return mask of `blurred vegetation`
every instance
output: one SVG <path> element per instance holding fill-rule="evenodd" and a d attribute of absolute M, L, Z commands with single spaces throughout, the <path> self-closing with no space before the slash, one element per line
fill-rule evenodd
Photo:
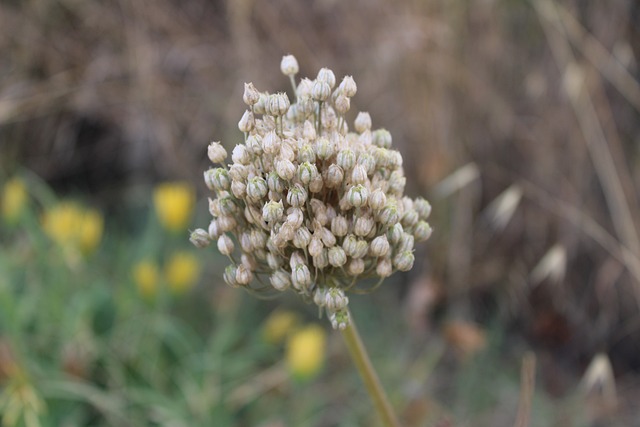
<path fill-rule="evenodd" d="M 434 236 L 416 255 L 417 269 L 393 279 L 376 294 L 355 303 L 354 311 L 383 380 L 408 425 L 513 425 L 517 413 L 521 358 L 529 350 L 536 354 L 536 381 L 530 425 L 637 425 L 640 358 L 640 239 L 639 235 L 640 143 L 640 5 L 633 1 L 492 0 L 479 2 L 358 0 L 272 1 L 120 1 L 30 0 L 0 2 L 0 212 L 0 416 L 7 425 L 342 425 L 371 425 L 368 403 L 338 341 L 327 335 L 324 368 L 304 380 L 285 365 L 291 347 L 280 340 L 317 321 L 316 314 L 288 301 L 261 302 L 224 287 L 219 273 L 225 262 L 212 250 L 202 254 L 188 247 L 186 228 L 207 211 L 201 175 L 207 164 L 206 143 L 213 138 L 231 148 L 241 135 L 235 128 L 241 113 L 242 82 L 287 90 L 287 81 L 277 71 L 282 54 L 295 53 L 304 75 L 314 75 L 322 65 L 355 77 L 359 89 L 352 109 L 369 111 L 376 122 L 390 130 L 405 160 L 409 194 L 422 194 L 432 201 Z M 261 327 L 274 309 L 295 312 L 292 331 L 266 334 Z"/>

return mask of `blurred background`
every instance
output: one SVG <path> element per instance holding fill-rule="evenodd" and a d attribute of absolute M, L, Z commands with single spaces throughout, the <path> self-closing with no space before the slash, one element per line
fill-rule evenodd
<path fill-rule="evenodd" d="M 303 76 L 314 77 L 321 67 L 331 67 L 338 77 L 353 75 L 359 87 L 350 112 L 369 111 L 375 127 L 386 127 L 404 156 L 408 195 L 431 200 L 433 237 L 418 249 L 413 271 L 392 276 L 377 294 L 353 298 L 353 311 L 396 409 L 407 426 L 640 426 L 640 214 L 637 196 L 640 188 L 640 3 L 630 0 L 595 1 L 517 0 L 447 1 L 217 0 L 4 0 L 0 2 L 0 198 L 0 417 L 7 426 L 190 426 L 194 425 L 327 426 L 375 425 L 366 396 L 339 339 L 313 309 L 286 298 L 262 302 L 224 285 L 220 275 L 226 261 L 213 249 L 198 252 L 188 244 L 188 230 L 207 224 L 206 188 L 202 181 L 208 141 L 219 140 L 229 149 L 243 140 L 236 124 L 243 112 L 242 83 L 252 81 L 260 90 L 287 90 L 290 84 L 278 69 L 283 54 L 295 54 Z"/>

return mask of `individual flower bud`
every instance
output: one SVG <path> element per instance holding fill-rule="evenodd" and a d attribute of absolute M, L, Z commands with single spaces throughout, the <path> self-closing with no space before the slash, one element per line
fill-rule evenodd
<path fill-rule="evenodd" d="M 345 114 L 349 111 L 350 107 L 350 99 L 344 95 L 340 94 L 336 98 L 334 102 L 335 111 L 341 115 Z"/>
<path fill-rule="evenodd" d="M 312 180 L 309 184 L 309 191 L 313 193 L 317 193 L 321 192 L 324 186 L 324 182 L 321 176 L 317 174 Z"/>
<path fill-rule="evenodd" d="M 247 106 L 252 106 L 258 102 L 260 98 L 260 93 L 255 87 L 252 82 L 248 83 L 244 83 L 244 87 L 243 100 Z"/>
<path fill-rule="evenodd" d="M 294 186 L 290 188 L 287 197 L 287 201 L 291 206 L 295 207 L 299 207 L 303 205 L 307 199 L 307 193 L 305 189 L 299 184 L 295 184 Z"/>
<path fill-rule="evenodd" d="M 209 212 L 213 217 L 218 217 L 221 215 L 220 208 L 220 203 L 219 199 L 213 199 L 209 198 L 208 200 L 208 204 Z"/>
<path fill-rule="evenodd" d="M 313 300 L 315 304 L 319 307 L 324 307 L 326 304 L 327 288 L 323 287 L 317 287 L 315 291 L 314 292 Z"/>
<path fill-rule="evenodd" d="M 351 206 L 358 207 L 364 206 L 367 202 L 368 196 L 368 192 L 367 188 L 360 184 L 350 188 L 347 194 L 347 199 Z"/>
<path fill-rule="evenodd" d="M 371 118 L 368 112 L 359 112 L 354 122 L 355 129 L 358 133 L 362 133 L 366 131 L 371 129 L 372 123 Z"/>
<path fill-rule="evenodd" d="M 203 173 L 204 179 L 204 181 L 208 189 L 212 191 L 216 189 L 216 186 L 213 181 L 213 176 L 215 172 L 215 169 L 208 169 Z"/>
<path fill-rule="evenodd" d="M 227 156 L 227 152 L 226 151 L 219 142 L 214 142 L 209 143 L 211 144 L 208 147 L 208 156 L 211 162 L 216 163 L 220 163 L 224 162 Z"/>
<path fill-rule="evenodd" d="M 346 235 L 348 231 L 348 221 L 343 215 L 339 215 L 332 219 L 331 224 L 331 230 L 334 235 L 338 237 L 341 237 Z"/>
<path fill-rule="evenodd" d="M 362 166 L 363 166 L 367 174 L 370 175 L 375 171 L 376 165 L 376 161 L 372 154 L 366 152 L 361 154 L 358 158 L 357 163 L 358 164 Z"/>
<path fill-rule="evenodd" d="M 259 97 L 259 99 L 257 103 L 253 105 L 253 109 L 254 113 L 259 114 L 266 114 L 266 106 L 268 102 L 269 94 L 265 92 L 260 92 Z"/>
<path fill-rule="evenodd" d="M 251 241 L 250 234 L 251 233 L 246 232 L 242 232 L 244 233 L 241 233 L 238 240 L 239 240 L 242 251 L 249 253 L 254 249 Z"/>
<path fill-rule="evenodd" d="M 230 196 L 226 196 L 218 198 L 219 204 L 220 214 L 227 216 L 231 216 L 237 213 L 238 209 L 234 199 Z"/>
<path fill-rule="evenodd" d="M 308 162 L 304 162 L 298 166 L 298 177 L 302 183 L 302 184 L 307 185 L 318 175 L 318 171 L 315 165 Z"/>
<path fill-rule="evenodd" d="M 284 55 L 281 61 L 280 68 L 282 73 L 287 76 L 295 76 L 299 71 L 299 67 L 298 63 L 296 59 L 293 55 Z"/>
<path fill-rule="evenodd" d="M 286 93 L 281 92 L 276 94 L 270 95 L 267 107 L 267 112 L 274 116 L 282 116 L 286 114 L 290 106 L 290 102 Z"/>
<path fill-rule="evenodd" d="M 388 226 L 392 226 L 398 222 L 400 218 L 400 215 L 398 211 L 397 205 L 394 203 L 387 203 L 382 209 L 378 215 L 378 218 L 383 225 Z"/>
<path fill-rule="evenodd" d="M 237 274 L 237 267 L 233 264 L 226 267 L 223 276 L 224 281 L 229 285 L 233 287 L 237 287 L 241 284 L 238 283 L 236 278 Z"/>
<path fill-rule="evenodd" d="M 292 271 L 298 265 L 305 264 L 306 260 L 305 256 L 302 251 L 294 251 L 291 255 L 289 259 L 289 261 L 290 267 Z"/>
<path fill-rule="evenodd" d="M 256 248 L 260 248 L 261 249 L 266 247 L 267 237 L 267 236 L 264 232 L 254 228 L 255 229 L 252 229 L 250 233 L 252 245 Z"/>
<path fill-rule="evenodd" d="M 298 264 L 292 270 L 292 279 L 293 285 L 297 290 L 306 291 L 312 283 L 311 275 L 308 267 L 304 264 Z"/>
<path fill-rule="evenodd" d="M 249 132 L 254 128 L 255 124 L 255 120 L 252 112 L 248 110 L 246 110 L 238 123 L 238 128 L 241 132 L 245 132 L 245 133 Z"/>
<path fill-rule="evenodd" d="M 349 314 L 348 310 L 344 309 L 339 311 L 331 313 L 329 319 L 331 323 L 334 330 L 345 330 L 349 324 L 350 320 L 349 319 Z"/>
<path fill-rule="evenodd" d="M 403 252 L 406 251 L 412 251 L 414 247 L 414 243 L 415 239 L 412 234 L 404 233 L 403 234 L 398 245 L 397 251 Z"/>
<path fill-rule="evenodd" d="M 208 232 L 203 229 L 199 228 L 195 230 L 190 234 L 190 240 L 192 244 L 198 248 L 204 248 L 210 245 L 210 237 Z"/>
<path fill-rule="evenodd" d="M 393 171 L 389 179 L 389 190 L 397 195 L 401 195 L 404 191 L 406 183 L 406 178 L 398 171 Z"/>
<path fill-rule="evenodd" d="M 430 225 L 425 221 L 419 221 L 416 225 L 413 231 L 413 235 L 418 242 L 426 241 L 430 237 L 432 233 L 432 229 Z"/>
<path fill-rule="evenodd" d="M 222 216 L 217 219 L 219 225 L 222 232 L 229 232 L 233 230 L 237 225 L 237 222 L 234 217 L 230 216 Z"/>
<path fill-rule="evenodd" d="M 262 212 L 262 219 L 266 222 L 272 224 L 278 221 L 283 216 L 284 212 L 283 204 L 280 200 L 280 202 L 268 201 L 264 206 Z"/>
<path fill-rule="evenodd" d="M 409 271 L 413 266 L 415 259 L 414 254 L 410 251 L 404 251 L 398 253 L 393 259 L 393 265 L 400 271 Z"/>
<path fill-rule="evenodd" d="M 366 236 L 371 233 L 375 225 L 373 218 L 366 216 L 361 216 L 356 219 L 354 227 L 354 233 L 358 236 L 362 237 Z"/>
<path fill-rule="evenodd" d="M 347 265 L 347 266 L 346 270 L 348 275 L 353 276 L 357 276 L 363 273 L 365 269 L 365 264 L 363 259 L 359 258 L 355 259 L 352 259 Z"/>
<path fill-rule="evenodd" d="M 223 168 L 217 168 L 213 170 L 211 178 L 212 183 L 216 190 L 228 190 L 231 182 L 229 174 L 227 170 Z"/>
<path fill-rule="evenodd" d="M 208 229 L 208 233 L 211 240 L 216 240 L 216 241 L 223 232 L 221 229 L 218 221 L 214 219 L 210 223 Z"/>
<path fill-rule="evenodd" d="M 321 81 L 327 83 L 332 90 L 336 83 L 335 73 L 334 75 L 333 71 L 327 68 L 321 68 L 318 73 L 317 78 L 316 76 L 316 81 Z"/>
<path fill-rule="evenodd" d="M 419 219 L 419 215 L 416 210 L 413 209 L 405 211 L 401 221 L 402 225 L 406 228 L 409 228 L 417 224 L 417 223 Z"/>
<path fill-rule="evenodd" d="M 248 168 L 244 165 L 237 163 L 235 163 L 229 167 L 229 176 L 230 176 L 232 180 L 245 181 L 248 176 Z"/>
<path fill-rule="evenodd" d="M 275 289 L 279 291 L 283 291 L 287 289 L 291 284 L 291 277 L 286 271 L 279 269 L 274 272 L 270 277 L 270 283 Z"/>
<path fill-rule="evenodd" d="M 420 218 L 422 220 L 426 221 L 430 215 L 431 211 L 431 206 L 429 202 L 423 198 L 419 197 L 414 202 L 414 207 L 416 211 L 417 211 Z"/>
<path fill-rule="evenodd" d="M 312 237 L 308 245 L 308 250 L 309 254 L 313 257 L 319 256 L 322 251 L 324 247 L 324 246 L 320 238 L 316 236 Z"/>
<path fill-rule="evenodd" d="M 357 90 L 357 86 L 352 76 L 345 76 L 339 86 L 340 91 L 341 91 L 343 95 L 350 98 L 352 97 L 356 94 Z"/>
<path fill-rule="evenodd" d="M 316 132 L 315 126 L 310 120 L 306 120 L 303 125 L 303 131 L 302 136 L 308 141 L 313 141 L 315 140 L 317 135 Z"/>
<path fill-rule="evenodd" d="M 390 242 L 394 245 L 400 242 L 401 239 L 404 233 L 404 229 L 400 223 L 396 223 L 396 224 L 390 227 L 387 234 Z"/>
<path fill-rule="evenodd" d="M 362 258 L 366 256 L 369 248 L 369 245 L 366 240 L 359 239 L 356 241 L 355 250 L 353 256 L 353 258 Z"/>
<path fill-rule="evenodd" d="M 337 155 L 336 161 L 338 165 L 346 171 L 354 167 L 356 160 L 356 155 L 350 148 L 346 148 L 339 151 Z"/>
<path fill-rule="evenodd" d="M 376 211 L 382 209 L 386 204 L 386 196 L 381 189 L 375 189 L 369 197 L 368 203 L 371 208 Z"/>
<path fill-rule="evenodd" d="M 390 148 L 392 144 L 392 137 L 390 133 L 385 129 L 376 129 L 372 134 L 372 143 L 379 147 L 386 148 Z"/>
<path fill-rule="evenodd" d="M 232 154 L 232 159 L 234 163 L 245 165 L 249 164 L 251 160 L 250 154 L 248 152 L 245 145 L 239 144 L 234 147 Z"/>
<path fill-rule="evenodd" d="M 217 244 L 218 250 L 219 250 L 221 254 L 228 256 L 232 254 L 234 250 L 234 244 L 230 237 L 225 234 L 222 234 L 218 239 Z"/>
<path fill-rule="evenodd" d="M 377 263 L 376 268 L 376 273 L 379 277 L 384 278 L 389 277 L 393 272 L 392 263 L 390 259 L 385 257 L 386 258 L 380 258 Z"/>
<path fill-rule="evenodd" d="M 386 236 L 387 235 L 381 235 L 372 240 L 369 246 L 369 250 L 370 254 L 376 257 L 382 257 L 386 256 L 390 249 L 390 245 Z"/>
<path fill-rule="evenodd" d="M 279 158 L 281 159 L 285 159 L 293 162 L 294 161 L 296 157 L 295 152 L 290 143 L 296 144 L 296 141 L 286 140 L 281 145 L 279 154 Z"/>
<path fill-rule="evenodd" d="M 328 138 L 322 137 L 317 140 L 316 145 L 316 154 L 318 158 L 325 160 L 329 158 L 334 154 L 334 149 L 333 144 Z"/>
<path fill-rule="evenodd" d="M 372 145 L 372 136 L 371 131 L 368 129 L 359 134 L 358 139 L 359 144 L 360 144 L 367 147 L 371 147 Z"/>
<path fill-rule="evenodd" d="M 338 288 L 331 288 L 326 291 L 325 296 L 325 305 L 330 312 L 335 312 L 346 308 L 348 304 L 349 300 L 342 289 Z"/>
<path fill-rule="evenodd" d="M 367 180 L 367 173 L 365 168 L 361 165 L 356 165 L 353 169 L 351 175 L 351 182 L 354 184 L 364 184 Z"/>
<path fill-rule="evenodd" d="M 292 162 L 288 160 L 281 160 L 276 163 L 276 172 L 280 178 L 286 181 L 292 180 L 296 172 L 296 168 Z"/>
<path fill-rule="evenodd" d="M 262 148 L 265 153 L 273 155 L 277 154 L 280 150 L 281 143 L 281 139 L 274 130 L 267 132 L 262 139 Z"/>
<path fill-rule="evenodd" d="M 267 263 L 271 270 L 276 270 L 281 267 L 284 263 L 284 259 L 280 256 L 270 251 L 267 255 Z"/>
<path fill-rule="evenodd" d="M 318 230 L 320 238 L 322 241 L 325 247 L 329 248 L 335 245 L 336 243 L 336 238 L 332 233 L 330 230 L 325 227 L 322 227 Z"/>
<path fill-rule="evenodd" d="M 326 172 L 325 182 L 328 188 L 334 188 L 339 187 L 343 183 L 344 177 L 344 172 L 342 168 L 336 164 L 331 164 Z"/>
<path fill-rule="evenodd" d="M 295 232 L 293 239 L 293 245 L 297 248 L 306 248 L 309 244 L 311 240 L 311 234 L 306 227 L 299 227 Z"/>
<path fill-rule="evenodd" d="M 298 151 L 298 162 L 301 163 L 307 162 L 315 165 L 316 159 L 316 155 L 312 145 L 310 144 L 303 144 Z"/>
<path fill-rule="evenodd" d="M 328 256 L 328 251 L 326 248 L 321 250 L 319 254 L 317 256 L 313 256 L 312 259 L 314 267 L 319 268 L 317 269 L 322 269 L 328 266 L 329 265 Z"/>
<path fill-rule="evenodd" d="M 335 267 L 339 267 L 343 266 L 346 262 L 347 258 L 345 251 L 339 246 L 334 246 L 328 249 L 328 259 L 330 264 Z"/>
<path fill-rule="evenodd" d="M 231 186 L 231 191 L 233 195 L 237 198 L 241 199 L 245 197 L 246 195 L 246 186 L 243 182 L 239 181 L 232 181 Z"/>
<path fill-rule="evenodd" d="M 262 142 L 262 136 L 258 134 L 253 133 L 248 136 L 245 144 L 249 152 L 259 156 L 263 153 Z"/>
<path fill-rule="evenodd" d="M 354 234 L 350 234 L 345 237 L 345 238 L 342 243 L 342 247 L 347 255 L 353 257 L 357 250 L 357 244 L 358 240 L 356 236 Z"/>
<path fill-rule="evenodd" d="M 316 80 L 313 84 L 311 91 L 311 96 L 314 100 L 319 101 L 326 101 L 331 94 L 331 87 L 327 82 Z"/>
<path fill-rule="evenodd" d="M 254 200 L 258 200 L 266 196 L 268 191 L 267 182 L 263 178 L 259 177 L 255 177 L 250 179 L 247 185 L 247 195 Z"/>
<path fill-rule="evenodd" d="M 289 208 L 287 212 L 288 212 L 286 220 L 286 223 L 290 224 L 294 229 L 299 228 L 302 224 L 304 219 L 304 215 L 303 211 L 299 208 Z"/>
<path fill-rule="evenodd" d="M 285 189 L 285 184 L 283 180 L 278 176 L 277 172 L 273 171 L 271 172 L 270 172 L 267 178 L 267 183 L 269 190 L 274 191 L 272 192 L 280 193 L 284 191 Z"/>
<path fill-rule="evenodd" d="M 239 285 L 248 285 L 253 279 L 253 274 L 245 265 L 241 264 L 237 266 L 236 271 L 236 280 Z"/>

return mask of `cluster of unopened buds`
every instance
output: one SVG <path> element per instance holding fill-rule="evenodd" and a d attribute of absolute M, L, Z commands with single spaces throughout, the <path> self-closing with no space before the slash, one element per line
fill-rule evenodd
<path fill-rule="evenodd" d="M 262 291 L 290 289 L 325 310 L 334 328 L 343 330 L 349 323 L 347 292 L 355 288 L 361 279 L 383 279 L 398 271 L 409 271 L 414 263 L 414 242 L 427 240 L 433 231 L 426 221 L 431 211 L 430 203 L 421 198 L 413 200 L 403 195 L 406 181 L 403 173 L 401 153 L 390 148 L 393 140 L 386 129 L 373 130 L 370 114 L 363 112 L 357 114 L 352 133 L 345 119 L 357 87 L 353 77 L 347 76 L 338 84 L 331 69 L 321 68 L 315 80 L 305 78 L 296 84 L 295 77 L 299 68 L 295 57 L 288 55 L 282 58 L 281 71 L 291 79 L 295 102 L 291 103 L 286 93 L 259 92 L 252 83 L 246 83 L 243 98 L 248 107 L 237 125 L 244 134 L 244 142 L 235 146 L 231 154 L 232 164 L 226 164 L 227 152 L 219 142 L 212 142 L 208 148 L 208 158 L 220 167 L 208 169 L 204 174 L 205 184 L 216 196 L 209 199 L 209 210 L 213 218 L 207 230 L 197 229 L 191 233 L 191 241 L 198 247 L 205 247 L 215 240 L 219 251 L 232 260 L 223 275 L 228 285 Z"/>

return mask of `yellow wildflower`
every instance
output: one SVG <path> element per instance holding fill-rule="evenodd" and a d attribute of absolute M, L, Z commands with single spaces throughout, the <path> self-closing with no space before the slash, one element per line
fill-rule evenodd
<path fill-rule="evenodd" d="M 42 220 L 44 232 L 55 242 L 66 249 L 79 250 L 86 254 L 92 252 L 100 242 L 102 236 L 104 223 L 101 213 L 95 210 L 85 210 L 74 203 L 66 202 L 61 202 L 45 212 Z"/>
<path fill-rule="evenodd" d="M 13 178 L 5 183 L 2 194 L 0 205 L 2 216 L 8 223 L 13 224 L 17 221 L 24 209 L 26 204 L 28 195 L 25 183 L 19 178 Z"/>
<path fill-rule="evenodd" d="M 135 265 L 133 271 L 133 276 L 138 292 L 145 298 L 151 299 L 156 295 L 159 281 L 159 274 L 157 265 L 151 261 L 147 260 L 142 260 Z"/>
<path fill-rule="evenodd" d="M 153 197 L 155 209 L 161 225 L 170 231 L 176 232 L 185 230 L 193 209 L 195 202 L 195 194 L 193 188 L 185 183 L 175 182 L 160 184 L 155 188 Z"/>
<path fill-rule="evenodd" d="M 171 291 L 177 294 L 184 293 L 193 287 L 197 281 L 200 270 L 199 260 L 191 253 L 187 252 L 177 252 L 171 256 L 165 267 L 165 277 Z"/>
<path fill-rule="evenodd" d="M 78 228 L 80 249 L 85 253 L 89 253 L 93 252 L 100 242 L 101 240 L 104 227 L 104 220 L 102 215 L 98 210 L 91 209 L 84 212 L 81 222 Z"/>
<path fill-rule="evenodd" d="M 77 241 L 78 229 L 78 225 L 81 221 L 82 214 L 80 210 L 75 204 L 66 202 L 61 202 L 45 212 L 42 220 L 44 232 L 55 242 L 59 245 L 64 247 L 75 246 Z"/>
<path fill-rule="evenodd" d="M 323 328 L 316 324 L 302 328 L 290 336 L 287 344 L 286 359 L 286 363 L 291 373 L 296 377 L 302 379 L 307 379 L 316 375 L 320 370 L 324 362 L 326 346 L 326 334 Z"/>
<path fill-rule="evenodd" d="M 298 323 L 298 318 L 296 314 L 290 311 L 280 310 L 276 310 L 269 316 L 264 325 L 263 330 L 263 336 L 265 341 L 271 344 L 279 344 L 291 333 Z"/>

